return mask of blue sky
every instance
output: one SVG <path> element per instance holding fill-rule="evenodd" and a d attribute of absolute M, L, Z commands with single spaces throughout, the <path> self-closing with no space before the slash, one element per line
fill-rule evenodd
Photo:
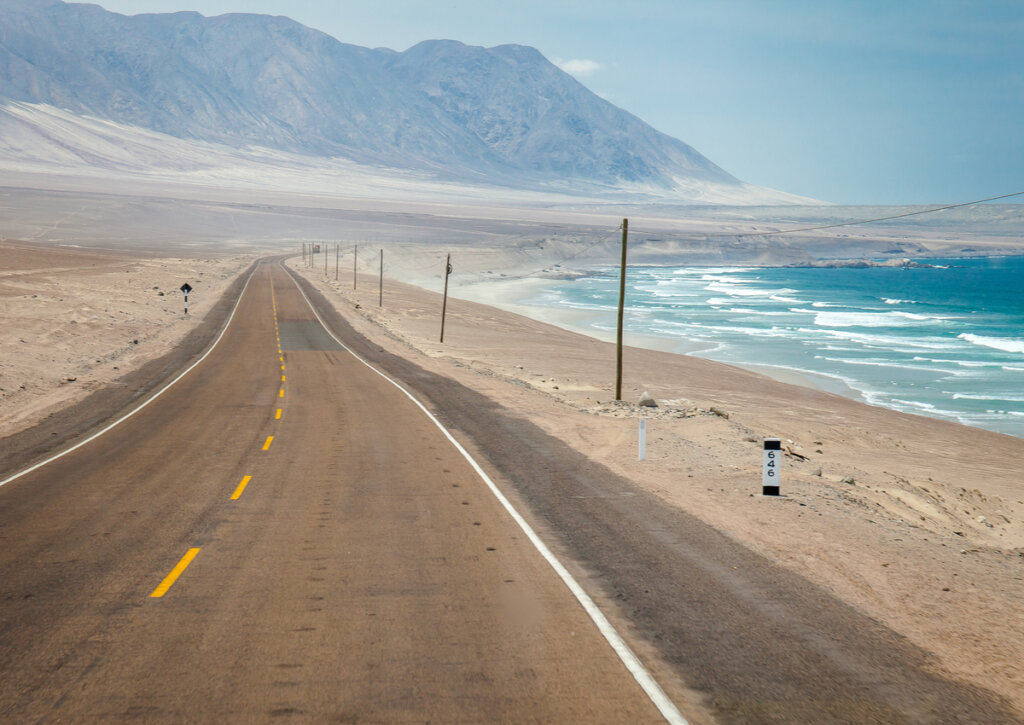
<path fill-rule="evenodd" d="M 840 203 L 881 204 L 958 202 L 1024 190 L 1024 0 L 850 0 L 846 2 L 775 0 L 278 0 L 98 0 L 105 9 L 128 14 L 194 9 L 208 16 L 232 11 L 285 15 L 351 44 L 403 50 L 423 39 L 449 38 L 484 47 L 513 42 L 533 46 L 571 71 L 592 90 L 665 132 L 686 142 L 744 181 Z"/>

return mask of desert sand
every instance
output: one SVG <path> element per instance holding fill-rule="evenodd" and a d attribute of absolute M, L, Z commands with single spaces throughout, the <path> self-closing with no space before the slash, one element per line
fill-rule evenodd
<path fill-rule="evenodd" d="M 441 294 L 385 279 L 383 307 L 378 307 L 378 278 L 360 274 L 354 290 L 351 267 L 335 281 L 333 267 L 325 274 L 318 261 L 311 269 L 294 259 L 289 264 L 314 282 L 361 333 L 383 346 L 490 396 L 597 461 L 810 580 L 936 655 L 936 667 L 951 675 L 998 691 L 1024 712 L 1024 619 L 1019 614 L 1024 595 L 1024 486 L 1020 479 L 1024 440 L 871 406 L 812 388 L 778 381 L 732 366 L 656 350 L 626 347 L 622 403 L 614 402 L 615 358 L 614 345 L 487 305 L 449 298 L 444 343 L 439 343 Z M 761 497 L 762 438 L 781 437 L 785 452 L 781 497 Z M 647 460 L 637 461 L 638 420 L 647 418 Z M 634 401 L 647 390 L 660 402 L 657 409 L 639 408 Z"/>
<path fill-rule="evenodd" d="M 0 435 L 8 436 L 36 423 L 54 411 L 72 405 L 102 386 L 114 385 L 125 374 L 166 353 L 194 328 L 231 282 L 255 257 L 250 254 L 184 259 L 81 249 L 76 247 L 0 242 L 0 369 Z M 180 286 L 187 282 L 193 289 L 189 298 L 190 314 L 186 316 Z"/>
<path fill-rule="evenodd" d="M 608 343 L 488 305 L 450 298 L 444 344 L 439 344 L 440 292 L 385 279 L 384 307 L 378 307 L 377 277 L 361 273 L 354 291 L 351 267 L 338 276 L 294 259 L 288 263 L 315 283 L 361 333 L 422 366 L 461 381 L 524 416 L 583 453 L 810 580 L 936 655 L 935 669 L 1004 694 L 1024 713 L 1024 618 L 1024 487 L 1020 480 L 1024 440 L 869 406 L 815 389 L 773 380 L 746 370 L 663 351 L 626 348 L 623 403 L 614 402 L 615 349 Z M 24 429 L 173 348 L 257 254 L 173 258 L 4 241 L 0 250 L 0 401 L 0 437 Z M 761 438 L 780 437 L 786 449 L 781 498 L 761 497 Z M 389 250 L 388 269 L 429 285 L 440 250 L 423 250 L 402 260 Z M 638 418 L 647 418 L 647 460 L 637 461 Z M 633 402 L 646 390 L 660 402 L 657 409 L 641 409 Z M 190 316 L 182 314 L 180 284 L 192 284 Z M 376 259 L 366 250 L 363 269 L 372 269 Z M 488 261 L 510 261 L 495 251 Z"/>

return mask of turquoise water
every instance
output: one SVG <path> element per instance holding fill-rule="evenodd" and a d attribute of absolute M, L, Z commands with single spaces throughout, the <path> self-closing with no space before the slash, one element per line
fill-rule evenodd
<path fill-rule="evenodd" d="M 801 269 L 733 267 L 703 268 L 631 267 L 627 283 L 627 333 L 653 335 L 696 347 L 696 355 L 729 363 L 763 366 L 812 374 L 836 381 L 835 389 L 849 388 L 867 403 L 949 420 L 1024 437 L 1024 257 L 927 260 L 938 268 Z M 599 269 L 587 277 L 546 287 L 529 303 L 594 311 L 593 328 L 613 332 L 618 290 L 618 269 Z"/>

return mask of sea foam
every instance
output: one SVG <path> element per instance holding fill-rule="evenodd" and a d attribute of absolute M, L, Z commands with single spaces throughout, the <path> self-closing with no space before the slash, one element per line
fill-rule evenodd
<path fill-rule="evenodd" d="M 962 333 L 957 337 L 975 345 L 986 347 L 1006 352 L 1017 353 L 1024 354 L 1024 340 L 1016 339 L 983 336 L 970 333 Z"/>

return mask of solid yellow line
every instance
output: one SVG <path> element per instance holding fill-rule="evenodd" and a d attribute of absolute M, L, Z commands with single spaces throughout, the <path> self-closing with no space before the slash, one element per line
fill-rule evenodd
<path fill-rule="evenodd" d="M 275 419 L 279 420 L 281 418 L 282 410 L 283 409 L 277 409 L 275 417 Z"/>
<path fill-rule="evenodd" d="M 200 550 L 199 548 L 191 548 L 162 582 L 150 595 L 151 598 L 158 598 L 163 596 L 175 582 L 193 560 Z"/>
<path fill-rule="evenodd" d="M 236 500 L 240 497 L 252 477 L 253 476 L 245 475 L 231 497 L 232 500 Z"/>
<path fill-rule="evenodd" d="M 264 451 L 268 450 L 274 438 L 274 436 L 268 436 L 267 440 L 266 441 L 263 446 Z"/>

